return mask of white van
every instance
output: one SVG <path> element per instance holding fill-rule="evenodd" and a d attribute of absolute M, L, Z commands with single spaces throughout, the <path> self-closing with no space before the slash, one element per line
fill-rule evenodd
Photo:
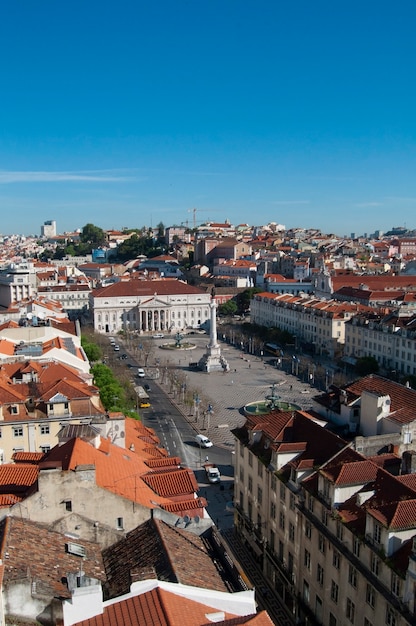
<path fill-rule="evenodd" d="M 142 378 L 146 377 L 145 376 L 145 373 L 143 368 L 138 368 L 137 373 L 137 377 Z"/>
<path fill-rule="evenodd" d="M 196 435 L 195 440 L 198 446 L 202 448 L 208 448 L 213 446 L 213 444 L 205 435 L 200 434 Z"/>

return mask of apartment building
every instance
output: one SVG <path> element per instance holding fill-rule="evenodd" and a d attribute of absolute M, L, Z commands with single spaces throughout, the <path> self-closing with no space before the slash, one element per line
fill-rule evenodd
<path fill-rule="evenodd" d="M 32 298 L 36 293 L 37 285 L 36 274 L 34 264 L 30 262 L 16 264 L 12 263 L 0 271 L 0 306 L 7 309 L 13 303 Z"/>
<path fill-rule="evenodd" d="M 339 355 L 343 348 L 345 333 L 345 323 L 358 312 L 365 309 L 359 305 L 340 303 L 333 300 L 320 300 L 312 296 L 294 296 L 287 294 L 276 295 L 267 292 L 263 292 L 255 295 L 250 306 L 252 323 L 270 327 L 276 327 L 289 332 L 297 338 L 297 342 L 306 342 L 314 345 L 316 353 L 326 354 L 333 358 Z"/>
<path fill-rule="evenodd" d="M 5 363 L 0 366 L 0 463 L 9 463 L 17 452 L 46 453 L 56 445 L 58 434 L 64 423 L 104 418 L 106 414 L 101 402 L 98 388 L 87 382 L 87 375 L 79 372 L 74 368 L 52 360 L 40 362 L 33 359 Z"/>
<path fill-rule="evenodd" d="M 345 325 L 345 336 L 344 351 L 345 357 L 353 362 L 358 358 L 366 356 L 373 356 L 384 371 L 394 371 L 398 374 L 405 375 L 416 375 L 416 315 L 397 311 L 387 315 L 367 314 L 360 314 L 349 320 Z"/>
<path fill-rule="evenodd" d="M 365 458 L 339 437 L 318 425 L 306 412 L 275 412 L 266 416 L 248 417 L 245 425 L 233 431 L 236 438 L 235 481 L 236 530 L 258 561 L 268 579 L 299 623 L 323 624 L 327 626 L 402 626 L 415 623 L 416 523 L 416 475 L 395 476 L 384 469 L 385 457 Z"/>

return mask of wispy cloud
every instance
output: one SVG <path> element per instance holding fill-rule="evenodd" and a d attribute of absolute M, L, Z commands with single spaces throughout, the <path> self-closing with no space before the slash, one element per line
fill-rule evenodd
<path fill-rule="evenodd" d="M 132 177 L 121 175 L 110 170 L 93 171 L 10 171 L 0 170 L 0 184 L 23 183 L 65 182 L 121 182 L 131 180 Z"/>

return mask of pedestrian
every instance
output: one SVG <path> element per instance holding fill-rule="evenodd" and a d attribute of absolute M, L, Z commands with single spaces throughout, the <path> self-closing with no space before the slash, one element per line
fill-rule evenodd
<path fill-rule="evenodd" d="M 249 366 L 248 364 L 249 370 L 251 368 L 251 364 L 249 361 Z"/>
<path fill-rule="evenodd" d="M 205 460 L 205 462 L 208 462 L 209 461 L 209 457 L 210 456 L 206 455 Z"/>
<path fill-rule="evenodd" d="M 292 385 L 290 385 L 290 391 L 292 391 Z"/>

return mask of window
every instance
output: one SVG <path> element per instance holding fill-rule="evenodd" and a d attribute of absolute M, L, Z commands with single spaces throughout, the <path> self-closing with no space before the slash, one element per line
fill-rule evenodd
<path fill-rule="evenodd" d="M 372 623 L 366 618 L 364 618 L 364 626 L 372 626 Z"/>
<path fill-rule="evenodd" d="M 343 524 L 339 521 L 337 521 L 336 526 L 336 535 L 339 540 L 342 540 L 343 538 L 343 533 L 344 529 Z"/>
<path fill-rule="evenodd" d="M 72 501 L 70 500 L 65 500 L 65 510 L 69 512 L 73 511 L 72 510 Z"/>
<path fill-rule="evenodd" d="M 393 572 L 392 571 L 391 584 L 391 590 L 394 595 L 399 596 L 400 596 L 401 588 L 401 579 Z"/>
<path fill-rule="evenodd" d="M 331 584 L 331 600 L 335 603 L 339 602 L 338 601 L 339 592 L 339 588 L 338 584 L 334 581 L 332 579 Z"/>
<path fill-rule="evenodd" d="M 279 558 L 283 563 L 284 557 L 284 545 L 282 541 L 280 539 L 279 542 Z"/>
<path fill-rule="evenodd" d="M 282 530 L 286 529 L 285 528 L 285 516 L 284 512 L 280 511 L 279 516 L 279 525 Z"/>
<path fill-rule="evenodd" d="M 250 467 L 253 467 L 253 456 L 250 452 L 249 454 L 248 461 Z"/>
<path fill-rule="evenodd" d="M 283 502 L 285 501 L 286 491 L 284 483 L 281 482 L 280 485 L 280 498 Z"/>
<path fill-rule="evenodd" d="M 389 626 L 396 626 L 397 620 L 395 611 L 389 606 L 387 606 L 386 615 L 386 624 Z"/>
<path fill-rule="evenodd" d="M 346 609 L 346 616 L 348 620 L 352 623 L 354 623 L 355 615 L 355 605 L 350 598 L 347 598 Z"/>
<path fill-rule="evenodd" d="M 261 504 L 262 502 L 262 489 L 259 485 L 257 491 L 257 495 L 258 503 Z"/>
<path fill-rule="evenodd" d="M 354 537 L 353 542 L 353 554 L 357 557 L 361 556 L 360 555 L 360 540 L 359 542 L 358 538 Z"/>
<path fill-rule="evenodd" d="M 18 409 L 17 405 L 11 405 L 10 408 L 10 413 L 14 415 L 18 414 Z"/>
<path fill-rule="evenodd" d="M 242 509 L 244 509 L 244 495 L 242 491 L 240 489 L 239 496 L 239 504 Z"/>
<path fill-rule="evenodd" d="M 289 524 L 289 540 L 292 542 L 294 542 L 295 538 L 295 527 L 293 523 L 291 521 Z"/>
<path fill-rule="evenodd" d="M 329 618 L 329 626 L 336 626 L 337 622 L 336 618 L 335 617 L 332 613 L 330 613 Z"/>
<path fill-rule="evenodd" d="M 312 531 L 312 527 L 310 522 L 309 521 L 305 521 L 305 536 L 309 539 L 311 539 Z"/>
<path fill-rule="evenodd" d="M 41 446 L 41 452 L 44 454 L 48 453 L 50 450 L 50 445 L 44 445 L 46 446 Z"/>
<path fill-rule="evenodd" d="M 118 517 L 117 520 L 117 529 L 119 530 L 123 530 L 124 525 L 123 524 L 123 517 Z"/>
<path fill-rule="evenodd" d="M 348 578 L 349 584 L 351 584 L 355 589 L 357 586 L 357 570 L 351 565 L 349 565 L 349 573 Z"/>
<path fill-rule="evenodd" d="M 244 471 L 243 467 L 240 467 L 239 477 L 241 482 L 243 483 L 244 481 Z"/>
<path fill-rule="evenodd" d="M 306 604 L 309 604 L 310 599 L 310 595 L 309 584 L 304 579 L 303 584 L 303 599 Z"/>
<path fill-rule="evenodd" d="M 271 480 L 271 489 L 274 493 L 276 490 L 276 476 L 273 474 L 272 473 Z"/>
<path fill-rule="evenodd" d="M 324 580 L 324 571 L 323 567 L 319 564 L 317 566 L 317 581 L 322 587 Z"/>
<path fill-rule="evenodd" d="M 380 571 L 380 561 L 378 557 L 376 555 L 372 554 L 371 557 L 371 569 L 372 573 L 378 576 Z"/>
<path fill-rule="evenodd" d="M 42 435 L 49 434 L 50 432 L 50 425 L 48 424 L 44 424 L 40 425 L 40 434 Z"/>
<path fill-rule="evenodd" d="M 289 506 L 291 510 L 295 510 L 295 497 L 293 493 L 290 493 L 290 499 Z"/>
<path fill-rule="evenodd" d="M 13 427 L 13 437 L 22 437 L 23 435 L 23 427 L 19 426 L 20 427 L 15 426 L 17 427 Z"/>
<path fill-rule="evenodd" d="M 369 584 L 367 584 L 366 591 L 366 601 L 374 610 L 375 604 L 375 591 L 373 587 Z"/>
<path fill-rule="evenodd" d="M 313 512 L 314 506 L 314 499 L 312 495 L 309 495 L 308 498 L 308 509 L 312 512 Z"/>
<path fill-rule="evenodd" d="M 275 534 L 273 530 L 271 530 L 270 533 L 270 537 L 269 546 L 272 552 L 274 552 L 275 546 Z"/>
<path fill-rule="evenodd" d="M 320 552 L 325 553 L 325 540 L 322 534 L 319 534 L 318 545 Z"/>
<path fill-rule="evenodd" d="M 270 517 L 273 519 L 277 518 L 276 517 L 276 506 L 274 502 L 271 502 L 270 509 Z"/>
<path fill-rule="evenodd" d="M 322 609 L 322 601 L 319 596 L 316 596 L 315 601 L 315 616 L 318 623 L 322 623 L 323 612 Z"/>
<path fill-rule="evenodd" d="M 379 544 L 381 540 L 381 526 L 377 523 L 375 521 L 373 531 L 373 538 L 375 543 Z"/>
<path fill-rule="evenodd" d="M 340 553 L 336 550 L 334 548 L 333 553 L 333 558 L 332 563 L 335 568 L 338 569 L 340 568 Z"/>
<path fill-rule="evenodd" d="M 248 479 L 248 490 L 251 494 L 252 493 L 253 487 L 253 481 L 251 476 L 249 476 Z"/>
<path fill-rule="evenodd" d="M 258 462 L 258 476 L 261 477 L 263 476 L 263 465 L 261 461 L 259 459 Z"/>
<path fill-rule="evenodd" d="M 310 570 L 311 562 L 311 557 L 310 552 L 306 549 L 305 548 L 304 555 L 304 566 L 309 570 Z"/>
<path fill-rule="evenodd" d="M 325 525 L 326 527 L 328 520 L 328 512 L 326 508 L 324 507 L 322 507 L 321 516 L 321 520 L 324 526 Z"/>

